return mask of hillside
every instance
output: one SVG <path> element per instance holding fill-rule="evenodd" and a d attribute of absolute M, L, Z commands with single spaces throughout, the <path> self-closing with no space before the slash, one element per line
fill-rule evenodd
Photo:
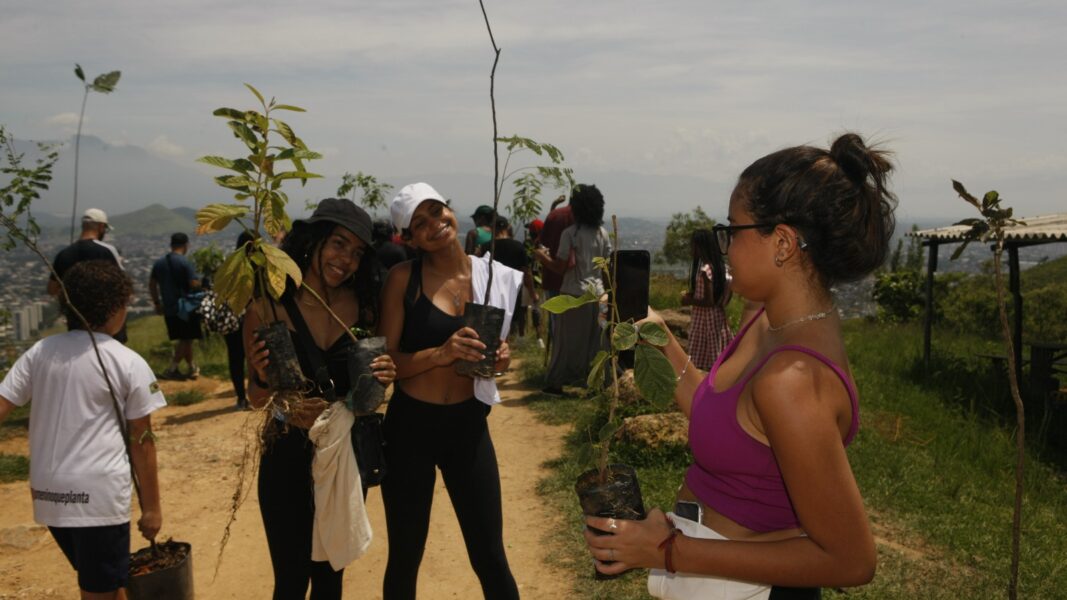
<path fill-rule="evenodd" d="M 185 231 L 192 232 L 196 227 L 195 219 L 189 217 L 175 210 L 169 209 L 159 204 L 153 204 L 144 208 L 128 213 L 110 217 L 111 222 L 117 233 L 126 236 L 138 235 L 149 236 L 166 236 L 175 231 Z"/>

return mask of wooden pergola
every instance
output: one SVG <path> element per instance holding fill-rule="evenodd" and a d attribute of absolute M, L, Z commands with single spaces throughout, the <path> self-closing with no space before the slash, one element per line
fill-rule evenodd
<path fill-rule="evenodd" d="M 1008 256 L 1009 274 L 1009 290 L 1014 308 L 1012 330 L 1013 343 L 1017 376 L 1021 381 L 1023 316 L 1023 299 L 1020 288 L 1019 248 L 1058 242 L 1067 242 L 1067 213 L 1018 219 L 1025 224 L 1007 227 L 1004 246 Z M 923 358 L 925 367 L 929 368 L 931 353 L 934 277 L 938 264 L 938 250 L 941 245 L 962 243 L 969 227 L 957 225 L 911 232 L 906 235 L 923 239 L 922 246 L 929 248 L 925 299 Z"/>

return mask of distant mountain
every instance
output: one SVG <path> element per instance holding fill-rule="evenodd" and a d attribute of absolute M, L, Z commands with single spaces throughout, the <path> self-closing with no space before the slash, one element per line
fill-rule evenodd
<path fill-rule="evenodd" d="M 197 223 L 180 209 L 175 210 L 169 209 L 159 204 L 153 204 L 147 207 L 127 213 L 108 217 L 115 229 L 115 233 L 124 237 L 145 236 L 167 236 L 176 232 L 184 232 L 191 236 L 195 231 Z"/>
<path fill-rule="evenodd" d="M 91 207 L 101 208 L 110 215 L 125 213 L 155 204 L 166 206 L 199 206 L 211 202 L 227 202 L 227 194 L 213 183 L 208 172 L 197 169 L 190 157 L 187 165 L 161 158 L 140 147 L 132 145 L 113 145 L 91 135 L 82 135 L 79 178 L 78 214 Z M 35 213 L 65 216 L 68 229 L 73 197 L 73 140 L 62 143 L 50 187 L 34 205 Z M 25 153 L 24 164 L 32 164 L 39 154 L 33 141 L 15 140 L 15 151 Z"/>

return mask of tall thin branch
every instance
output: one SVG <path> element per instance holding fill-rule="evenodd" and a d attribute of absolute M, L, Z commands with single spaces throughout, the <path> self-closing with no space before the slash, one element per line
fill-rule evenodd
<path fill-rule="evenodd" d="M 498 206 L 500 198 L 500 185 L 497 117 L 495 105 L 495 73 L 499 60 L 501 50 L 497 45 L 494 38 L 483 0 L 478 0 L 481 8 L 494 53 L 494 59 L 490 75 L 490 95 L 493 129 L 494 185 L 493 207 L 491 224 L 490 257 L 488 276 L 483 303 L 488 306 L 493 278 L 493 268 L 492 264 L 495 257 L 496 226 Z"/>
<path fill-rule="evenodd" d="M 82 103 L 75 143 L 74 185 L 70 237 L 70 243 L 74 242 L 77 207 L 78 185 L 80 145 L 80 139 L 85 110 L 90 87 L 86 85 Z"/>

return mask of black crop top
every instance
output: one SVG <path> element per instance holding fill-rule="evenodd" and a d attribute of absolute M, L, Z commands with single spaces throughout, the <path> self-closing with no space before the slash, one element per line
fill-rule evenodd
<path fill-rule="evenodd" d="M 422 291 L 422 261 L 417 258 L 412 261 L 410 276 L 404 297 L 405 317 L 399 347 L 400 352 L 413 353 L 424 349 L 442 346 L 456 331 L 463 327 L 463 317 L 450 315 L 439 308 Z"/>

